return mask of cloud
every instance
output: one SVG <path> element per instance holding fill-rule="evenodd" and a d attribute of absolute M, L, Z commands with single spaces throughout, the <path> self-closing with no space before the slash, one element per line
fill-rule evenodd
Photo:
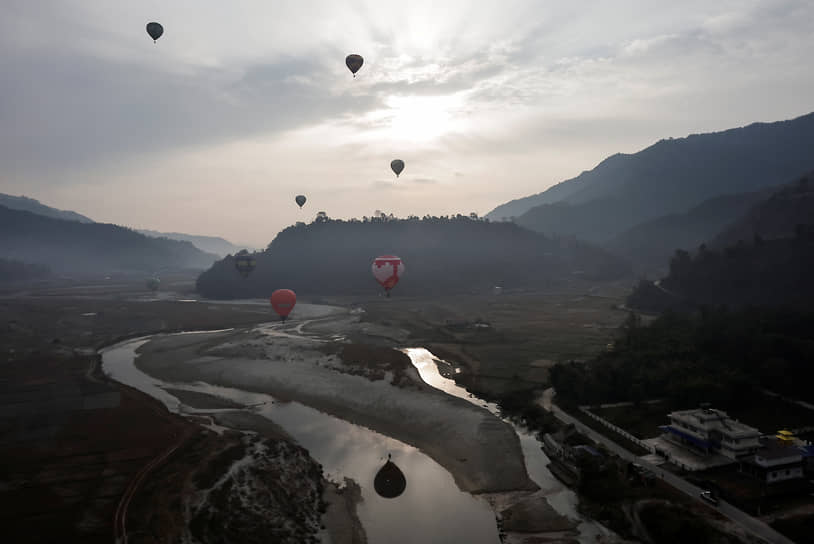
<path fill-rule="evenodd" d="M 6 59 L 2 66 L 5 73 L 15 75 L 5 81 L 0 107 L 0 120 L 7 129 L 0 132 L 0 161 L 18 165 L 19 170 L 61 168 L 145 153 L 171 153 L 175 149 L 221 142 L 257 134 L 274 134 L 371 105 L 374 98 L 346 95 L 336 97 L 308 80 L 320 69 L 307 61 L 288 61 L 265 65 L 249 65 L 239 73 L 218 68 L 204 68 L 192 75 L 167 73 L 142 64 L 117 64 L 107 61 L 83 59 L 55 53 Z"/>
<path fill-rule="evenodd" d="M 720 0 L 543 3 L 535 0 L 472 3 L 467 0 L 395 2 L 385 0 L 211 3 L 181 0 L 161 4 L 127 3 L 100 4 L 78 0 L 49 3 L 7 0 L 0 24 L 0 175 L 6 192 L 22 193 L 96 217 L 169 231 L 196 230 L 265 245 L 278 229 L 298 218 L 297 210 L 275 207 L 300 192 L 333 217 L 360 215 L 370 208 L 369 199 L 399 215 L 477 210 L 483 213 L 503 201 L 536 192 L 593 166 L 612 152 L 633 152 L 663 138 L 791 117 L 811 111 L 814 3 L 804 0 Z M 343 64 L 346 53 L 363 53 L 366 63 L 354 80 Z M 161 20 L 167 32 L 155 45 L 143 30 L 148 20 Z M 401 180 L 389 179 L 389 162 L 397 156 L 408 164 Z"/>
<path fill-rule="evenodd" d="M 403 191 L 407 189 L 403 183 L 399 183 L 395 180 L 391 181 L 377 180 L 372 183 L 372 188 L 379 190 L 394 191 Z"/>

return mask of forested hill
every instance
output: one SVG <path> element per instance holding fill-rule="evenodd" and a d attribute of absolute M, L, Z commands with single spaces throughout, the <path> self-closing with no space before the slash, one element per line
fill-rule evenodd
<path fill-rule="evenodd" d="M 768 387 L 777 392 L 814 403 L 814 314 L 810 309 L 802 310 L 751 308 L 736 310 L 720 308 L 708 308 L 696 313 L 667 313 L 644 327 L 633 314 L 625 322 L 612 349 L 587 362 L 558 365 L 550 370 L 551 381 L 557 392 L 558 403 L 570 406 L 665 398 L 667 410 L 694 408 L 704 401 L 729 409 L 744 408 L 759 399 L 761 390 Z M 776 429 L 760 429 L 769 433 Z"/>
<path fill-rule="evenodd" d="M 427 294 L 486 292 L 496 285 L 506 288 L 545 288 L 574 277 L 611 279 L 627 274 L 627 263 L 604 251 L 574 240 L 557 240 L 526 230 L 511 223 L 497 223 L 461 216 L 450 218 L 431 217 L 402 219 L 384 218 L 344 221 L 318 217 L 312 224 L 299 223 L 280 232 L 266 250 L 256 254 L 256 270 L 245 280 L 237 273 L 231 256 L 216 263 L 198 278 L 198 290 L 204 297 L 231 298 L 267 296 L 277 288 L 290 288 L 301 294 L 374 294 L 381 290 L 371 274 L 371 263 L 378 255 L 395 254 L 403 259 L 407 270 L 392 296 Z"/>
<path fill-rule="evenodd" d="M 660 289 L 645 280 L 641 282 L 628 299 L 628 305 L 634 308 L 658 311 L 670 308 L 694 308 L 705 305 L 796 307 L 801 309 L 814 307 L 814 283 L 810 274 L 814 267 L 814 225 L 799 225 L 795 237 L 770 240 L 756 239 L 750 243 L 742 242 L 722 250 L 707 249 L 704 245 L 693 255 L 683 250 L 678 250 L 671 261 L 669 275 L 660 281 Z"/>
<path fill-rule="evenodd" d="M 29 263 L 46 265 L 54 272 L 98 277 L 115 272 L 131 272 L 154 274 L 169 270 L 194 269 L 203 269 L 216 260 L 216 256 L 202 252 L 190 243 L 147 237 L 127 228 L 109 224 L 95 223 L 85 223 L 55 219 L 24 211 L 13 210 L 0 205 L 0 257 Z"/>
<path fill-rule="evenodd" d="M 498 207 L 487 216 L 496 220 L 506 216 L 517 216 L 517 223 L 542 233 L 570 234 L 589 241 L 604 242 L 638 224 L 667 214 L 684 212 L 706 200 L 719 195 L 748 192 L 779 185 L 814 167 L 814 113 L 791 120 L 772 123 L 758 123 L 721 132 L 662 140 L 635 154 L 611 156 L 592 170 L 555 186 L 542 193 Z"/>
<path fill-rule="evenodd" d="M 13 260 L 9 260 L 0 258 L 0 283 L 5 282 L 32 280 L 48 278 L 51 274 L 50 270 L 47 266 L 36 264 L 32 265 Z"/>
<path fill-rule="evenodd" d="M 814 171 L 799 177 L 796 181 L 756 204 L 744 215 L 721 232 L 712 240 L 710 247 L 724 247 L 735 244 L 740 241 L 751 242 L 757 237 L 765 239 L 774 239 L 794 236 L 798 226 L 814 223 Z"/>
<path fill-rule="evenodd" d="M 714 238 L 726 227 L 743 216 L 753 206 L 771 195 L 771 189 L 759 191 L 720 196 L 707 200 L 684 213 L 670 214 L 637 225 L 627 230 L 605 244 L 605 248 L 631 261 L 639 271 L 646 273 L 654 271 L 664 272 L 671 257 L 676 249 L 694 249 Z"/>

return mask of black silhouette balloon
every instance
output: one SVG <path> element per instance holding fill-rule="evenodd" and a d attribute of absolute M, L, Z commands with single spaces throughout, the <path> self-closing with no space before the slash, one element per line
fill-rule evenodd
<path fill-rule="evenodd" d="M 384 498 L 395 498 L 401 495 L 404 491 L 406 487 L 406 478 L 402 472 L 391 460 L 390 454 L 388 454 L 388 459 L 384 466 L 379 470 L 374 479 L 374 487 L 377 494 Z"/>
<path fill-rule="evenodd" d="M 405 165 L 404 161 L 403 161 L 399 159 L 394 159 L 396 160 L 391 161 L 391 168 L 398 178 L 400 174 L 404 169 Z"/>
<path fill-rule="evenodd" d="M 256 259 L 247 253 L 241 252 L 235 256 L 235 267 L 241 276 L 246 279 L 256 267 Z"/>
<path fill-rule="evenodd" d="M 363 57 L 357 54 L 351 54 L 346 57 L 346 65 L 352 73 L 354 78 L 356 77 L 356 73 L 362 66 L 364 62 Z"/>
<path fill-rule="evenodd" d="M 162 36 L 164 31 L 163 26 L 159 23 L 155 22 L 151 22 L 146 25 L 146 31 L 154 41 L 154 43 Z"/>

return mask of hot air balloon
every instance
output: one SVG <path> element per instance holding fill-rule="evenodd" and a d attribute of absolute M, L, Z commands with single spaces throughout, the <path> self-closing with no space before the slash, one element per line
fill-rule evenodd
<path fill-rule="evenodd" d="M 388 454 L 388 459 L 384 466 L 378 471 L 374 479 L 374 488 L 378 495 L 384 498 L 395 498 L 401 495 L 404 491 L 406 487 L 406 478 L 402 472 L 391 460 L 390 454 Z"/>
<path fill-rule="evenodd" d="M 398 178 L 400 174 L 404 169 L 405 165 L 405 164 L 402 160 L 398 159 L 394 159 L 396 160 L 391 161 L 391 168 L 396 175 Z"/>
<path fill-rule="evenodd" d="M 149 22 L 146 26 L 146 30 L 149 35 L 154 41 L 154 43 L 162 36 L 164 31 L 163 27 L 160 23 L 154 22 Z"/>
<path fill-rule="evenodd" d="M 256 266 L 256 262 L 255 258 L 247 253 L 243 253 L 235 256 L 235 267 L 240 274 L 244 279 L 248 277 L 253 270 L 254 270 Z"/>
<path fill-rule="evenodd" d="M 280 289 L 273 292 L 270 298 L 270 302 L 275 312 L 280 316 L 282 321 L 285 321 L 288 316 L 293 309 L 296 303 L 296 295 L 293 290 L 285 289 Z"/>
<path fill-rule="evenodd" d="M 363 57 L 357 54 L 351 54 L 346 57 L 346 66 L 352 72 L 354 79 L 357 71 L 363 66 L 364 61 Z"/>
<path fill-rule="evenodd" d="M 302 208 L 305 203 L 306 203 L 307 199 L 304 195 L 298 195 L 295 197 L 295 201 L 300 208 Z"/>
<path fill-rule="evenodd" d="M 377 257 L 372 264 L 372 272 L 376 280 L 384 287 L 387 297 L 390 297 L 389 292 L 398 282 L 405 270 L 403 262 L 399 257 L 391 255 L 386 255 Z"/>
<path fill-rule="evenodd" d="M 160 285 L 160 281 L 159 279 L 154 277 L 155 278 L 150 278 L 145 281 L 147 288 L 154 292 L 158 290 Z"/>

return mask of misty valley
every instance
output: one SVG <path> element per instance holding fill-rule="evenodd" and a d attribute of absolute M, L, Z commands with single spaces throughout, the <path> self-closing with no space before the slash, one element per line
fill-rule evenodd
<path fill-rule="evenodd" d="M 811 111 L 814 4 L 800 0 L 775 3 L 573 3 L 376 2 L 132 4 L 9 3 L 0 22 L 0 58 L 6 75 L 0 101 L 0 493 L 3 542 L 345 544 L 804 543 L 814 536 L 814 119 Z"/>

